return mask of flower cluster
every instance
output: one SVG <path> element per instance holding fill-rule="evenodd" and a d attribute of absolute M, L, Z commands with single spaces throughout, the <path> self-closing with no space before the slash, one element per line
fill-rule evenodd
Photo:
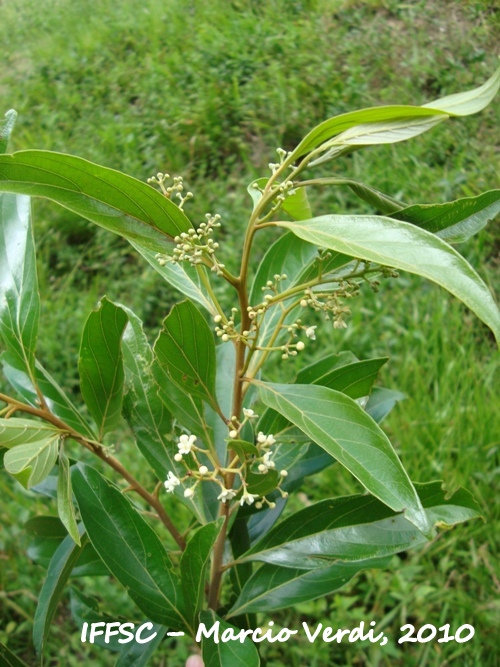
<path fill-rule="evenodd" d="M 179 201 L 178 206 L 182 209 L 185 202 L 194 196 L 192 192 L 187 192 L 185 196 L 182 194 L 184 189 L 183 178 L 179 176 L 173 178 L 173 185 L 166 187 L 165 182 L 170 179 L 170 175 L 160 172 L 155 176 L 151 177 L 146 181 L 150 184 L 159 186 L 163 194 L 169 199 L 171 200 L 173 193 Z"/>

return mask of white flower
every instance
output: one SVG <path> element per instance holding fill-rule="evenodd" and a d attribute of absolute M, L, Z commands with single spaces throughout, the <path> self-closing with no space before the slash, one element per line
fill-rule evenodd
<path fill-rule="evenodd" d="M 318 327 L 314 326 L 309 326 L 311 327 L 307 327 L 305 331 L 306 336 L 312 340 L 316 340 L 315 329 Z"/>
<path fill-rule="evenodd" d="M 272 434 L 266 435 L 261 431 L 260 431 L 257 436 L 257 442 L 260 444 L 267 446 L 272 446 L 276 441 L 273 435 Z"/>
<path fill-rule="evenodd" d="M 267 436 L 261 431 L 260 431 L 257 436 L 257 442 L 261 444 L 263 444 L 266 442 L 267 438 Z"/>
<path fill-rule="evenodd" d="M 246 418 L 249 419 L 257 418 L 258 417 L 252 409 L 243 408 L 243 413 Z"/>
<path fill-rule="evenodd" d="M 227 489 L 223 487 L 221 492 L 217 498 L 219 500 L 223 503 L 224 503 L 228 500 L 232 499 L 236 494 L 232 489 Z"/>
<path fill-rule="evenodd" d="M 190 453 L 193 446 L 196 440 L 197 439 L 195 435 L 189 435 L 184 434 L 180 436 L 178 444 L 179 453 L 182 455 L 186 455 Z"/>
<path fill-rule="evenodd" d="M 264 454 L 263 460 L 263 464 L 268 468 L 275 468 L 275 462 L 271 460 L 272 452 L 269 451 Z"/>
<path fill-rule="evenodd" d="M 199 474 L 204 475 L 205 475 L 208 473 L 208 469 L 207 466 L 203 465 L 199 467 Z"/>
<path fill-rule="evenodd" d="M 234 429 L 231 429 L 229 433 L 229 437 L 233 439 L 237 438 L 238 434 L 238 431 Z"/>
<path fill-rule="evenodd" d="M 164 483 L 165 488 L 167 492 L 172 493 L 174 492 L 175 487 L 179 485 L 181 483 L 179 478 L 178 478 L 170 471 L 169 470 L 167 479 Z"/>
<path fill-rule="evenodd" d="M 240 504 L 242 507 L 244 503 L 251 505 L 254 503 L 255 499 L 259 497 L 258 494 L 251 494 L 247 492 L 246 488 L 244 488 L 242 496 L 240 500 Z"/>
<path fill-rule="evenodd" d="M 194 496 L 194 490 L 191 488 L 186 488 L 184 492 L 184 497 L 186 498 L 190 498 Z"/>

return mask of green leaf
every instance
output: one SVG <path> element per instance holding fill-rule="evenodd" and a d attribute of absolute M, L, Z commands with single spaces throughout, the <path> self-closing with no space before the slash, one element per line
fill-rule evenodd
<path fill-rule="evenodd" d="M 72 537 L 67 536 L 58 547 L 49 565 L 46 578 L 39 595 L 37 608 L 35 614 L 33 626 L 33 641 L 37 652 L 40 657 L 43 653 L 44 647 L 54 615 L 71 572 L 81 554 L 86 538 L 82 527 L 80 531 L 81 545 L 76 544 Z"/>
<path fill-rule="evenodd" d="M 433 234 L 407 223 L 380 216 L 359 215 L 355 216 L 328 215 L 319 217 L 300 223 L 280 222 L 279 225 L 291 230 L 299 237 L 317 245 L 353 255 L 361 259 L 404 270 L 427 278 L 442 286 L 468 306 L 482 321 L 490 327 L 500 344 L 500 313 L 486 285 L 463 257 L 450 246 Z"/>
<path fill-rule="evenodd" d="M 29 667 L 26 662 L 25 662 L 16 656 L 10 650 L 7 646 L 0 642 L 0 660 L 2 663 L 3 667 Z"/>
<path fill-rule="evenodd" d="M 11 474 L 27 489 L 38 484 L 47 477 L 54 466 L 56 462 L 58 454 L 58 445 L 60 437 L 59 431 L 46 436 L 39 440 L 22 445 L 18 445 L 8 450 L 4 457 L 4 464 L 7 471 Z"/>
<path fill-rule="evenodd" d="M 97 308 L 90 314 L 83 330 L 78 367 L 81 381 L 81 392 L 87 406 L 99 429 L 99 441 L 104 434 L 117 426 L 120 421 L 124 375 L 121 345 L 121 339 L 128 320 L 125 311 L 103 297 Z"/>
<path fill-rule="evenodd" d="M 340 589 L 358 573 L 367 569 L 388 567 L 391 558 L 380 558 L 348 563 L 339 562 L 328 567 L 324 567 L 311 570 L 283 567 L 266 563 L 248 580 L 239 597 L 228 614 L 227 619 L 241 614 L 254 612 L 267 613 L 326 596 Z"/>
<path fill-rule="evenodd" d="M 336 178 L 318 178 L 311 181 L 306 181 L 302 183 L 302 187 L 314 185 L 314 186 L 333 185 L 348 186 L 358 198 L 366 202 L 381 212 L 387 214 L 391 214 L 403 208 L 405 204 L 374 188 L 358 181 L 352 179 Z"/>
<path fill-rule="evenodd" d="M 202 655 L 205 667 L 259 667 L 260 663 L 259 655 L 253 642 L 247 637 L 242 644 L 239 640 L 222 642 L 221 639 L 225 631 L 232 636 L 238 635 L 240 629 L 227 623 L 211 610 L 201 612 L 200 617 L 200 625 L 203 624 L 208 632 L 215 626 L 215 634 L 208 638 L 203 638 L 202 643 Z M 214 635 L 216 639 L 214 642 Z"/>
<path fill-rule="evenodd" d="M 372 392 L 365 407 L 366 412 L 378 423 L 381 423 L 384 418 L 389 414 L 396 404 L 398 402 L 405 399 L 406 395 L 401 392 L 380 387 L 375 387 Z"/>
<path fill-rule="evenodd" d="M 21 445 L 37 442 L 46 438 L 61 436 L 64 432 L 58 429 L 50 423 L 21 418 L 12 417 L 8 419 L 0 419 L 0 447 L 10 448 Z"/>
<path fill-rule="evenodd" d="M 150 634 L 156 633 L 156 636 L 145 644 L 140 644 L 135 641 L 125 645 L 114 667 L 146 667 L 150 659 L 160 644 L 168 629 L 153 623 L 153 627 Z"/>
<path fill-rule="evenodd" d="M 73 502 L 69 460 L 65 453 L 62 445 L 59 452 L 59 473 L 57 491 L 57 504 L 59 517 L 66 528 L 69 534 L 76 544 L 80 546 L 80 539 Z"/>
<path fill-rule="evenodd" d="M 91 439 L 95 439 L 96 435 L 94 431 L 82 416 L 80 410 L 74 405 L 54 379 L 37 360 L 35 366 L 35 381 L 45 400 L 50 411 L 79 433 Z M 1 359 L 4 375 L 8 381 L 24 400 L 34 407 L 39 407 L 37 395 L 33 383 L 25 372 L 17 370 L 8 364 L 2 355 Z"/>
<path fill-rule="evenodd" d="M 163 323 L 163 328 L 154 346 L 154 352 L 159 362 L 164 368 L 169 378 L 185 393 L 203 399 L 213 407 L 217 407 L 215 395 L 216 357 L 214 338 L 213 334 L 205 319 L 191 301 L 184 301 L 173 307 Z"/>
<path fill-rule="evenodd" d="M 31 205 L 30 198 L 26 196 L 3 194 L 0 197 L 0 265 L 2 269 L 0 273 L 0 335 L 6 349 L 3 356 L 9 364 L 33 377 L 35 364 L 35 353 L 40 311 L 40 303 L 37 280 L 34 242 L 31 221 Z"/>
<path fill-rule="evenodd" d="M 0 191 L 43 197 L 50 199 L 81 216 L 148 249 L 158 252 L 165 252 L 176 235 L 187 231 L 192 225 L 181 209 L 151 186 L 118 171 L 100 166 L 78 157 L 46 151 L 28 150 L 0 157 Z"/>
<path fill-rule="evenodd" d="M 489 104 L 496 94 L 500 85 L 500 67 L 491 78 L 482 86 L 473 90 L 445 97 L 419 107 L 411 106 L 395 106 L 375 107 L 351 112 L 334 117 L 323 122 L 313 129 L 299 144 L 289 159 L 293 162 L 320 145 L 325 144 L 325 148 L 335 145 L 342 147 L 352 145 L 367 145 L 379 143 L 391 143 L 408 139 L 429 129 L 449 116 L 463 116 L 479 112 Z"/>
<path fill-rule="evenodd" d="M 81 516 L 90 540 L 96 551 L 116 579 L 127 588 L 127 592 L 137 605 L 152 621 L 181 630 L 190 627 L 185 615 L 181 588 L 177 577 L 172 570 L 170 560 L 158 536 L 121 492 L 94 469 L 80 463 L 72 470 L 72 481 Z"/>
<path fill-rule="evenodd" d="M 460 243 L 467 240 L 479 231 L 500 212 L 500 190 L 491 190 L 475 197 L 465 198 L 443 204 L 417 205 L 404 208 L 394 213 L 391 217 L 401 221 L 408 222 L 437 235 L 449 243 Z"/>
<path fill-rule="evenodd" d="M 307 570 L 325 567 L 329 561 L 362 561 L 370 558 L 388 556 L 425 542 L 425 536 L 402 514 L 397 514 L 373 496 L 355 495 L 321 501 L 290 516 L 273 528 L 239 560 L 258 560 L 286 567 Z M 461 488 L 450 497 L 443 492 L 441 481 L 416 486 L 428 523 L 432 526 L 449 527 L 461 522 L 481 516 L 480 509 L 471 494 Z"/>
<path fill-rule="evenodd" d="M 200 277 L 197 268 L 192 266 L 186 262 L 182 264 L 168 262 L 163 266 L 159 264 L 156 258 L 156 253 L 143 247 L 138 243 L 130 241 L 131 244 L 162 277 L 172 286 L 184 295 L 203 306 L 207 311 L 213 315 L 217 314 Z M 200 266 L 200 271 L 205 271 L 204 267 Z"/>
<path fill-rule="evenodd" d="M 397 512 L 404 511 L 407 518 L 425 534 L 429 534 L 430 527 L 417 495 L 409 478 L 386 435 L 355 401 L 339 392 L 328 388 L 314 385 L 280 385 L 256 381 L 262 402 L 280 413 L 299 428 L 347 469 L 377 498 Z"/>
<path fill-rule="evenodd" d="M 184 598 L 189 601 L 188 617 L 192 628 L 196 627 L 199 612 L 202 610 L 205 597 L 206 571 L 210 560 L 212 549 L 221 530 L 224 520 L 220 519 L 215 522 L 207 524 L 196 530 L 187 544 L 180 561 L 181 582 Z"/>
<path fill-rule="evenodd" d="M 113 623 L 116 619 L 107 614 L 102 607 L 101 602 L 98 598 L 92 595 L 87 595 L 72 586 L 70 589 L 70 605 L 71 613 L 74 622 L 77 627 L 82 628 L 85 622 L 89 624 L 102 622 L 107 623 Z M 123 646 L 119 641 L 119 636 L 114 636 L 110 637 L 107 643 L 104 635 L 97 635 L 94 639 L 94 644 L 104 649 L 114 653 L 120 652 Z"/>
<path fill-rule="evenodd" d="M 260 496 L 263 496 L 269 493 L 276 488 L 279 476 L 276 470 L 270 469 L 266 474 L 258 473 L 248 472 L 246 477 L 247 487 L 247 491 L 252 494 L 256 494 Z"/>
<path fill-rule="evenodd" d="M 7 111 L 5 115 L 5 120 L 0 121 L 0 155 L 6 152 L 11 135 L 17 119 L 17 112 L 12 109 Z"/>
<path fill-rule="evenodd" d="M 305 188 L 296 188 L 293 192 L 289 192 L 286 198 L 281 205 L 281 209 L 287 213 L 295 220 L 300 220 L 310 218 L 312 214 L 311 206 L 308 200 L 307 192 Z M 255 180 L 248 186 L 247 190 L 252 198 L 254 205 L 254 211 L 256 206 L 262 198 L 262 193 L 260 190 L 264 189 L 268 181 L 264 176 Z M 279 184 L 275 183 L 273 187 L 275 187 Z M 278 190 L 275 195 L 279 195 Z"/>

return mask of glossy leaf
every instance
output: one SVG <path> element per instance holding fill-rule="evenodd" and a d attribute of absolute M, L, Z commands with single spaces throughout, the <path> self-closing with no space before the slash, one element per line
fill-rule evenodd
<path fill-rule="evenodd" d="M 27 444 L 40 441 L 48 437 L 59 436 L 64 432 L 58 429 L 50 423 L 37 421 L 30 419 L 12 417 L 8 419 L 0 419 L 0 447 L 11 448 L 15 446 Z"/>
<path fill-rule="evenodd" d="M 404 270 L 427 278 L 442 286 L 458 298 L 492 329 L 496 338 L 500 343 L 500 313 L 486 285 L 464 258 L 449 245 L 431 233 L 407 223 L 384 217 L 363 215 L 354 216 L 329 215 L 318 217 L 301 223 L 279 222 L 280 226 L 290 229 L 301 238 L 319 246 L 342 252 L 348 253 L 361 259 Z"/>
<path fill-rule="evenodd" d="M 35 381 L 43 395 L 48 407 L 53 414 L 60 418 L 69 426 L 79 433 L 94 440 L 97 436 L 93 429 L 83 417 L 80 410 L 75 406 L 55 380 L 37 360 L 35 367 Z M 1 357 L 4 375 L 11 385 L 25 401 L 34 407 L 39 407 L 37 402 L 38 398 L 33 383 L 25 372 L 17 370 L 11 366 Z"/>
<path fill-rule="evenodd" d="M 127 316 L 123 309 L 104 298 L 88 318 L 83 331 L 78 366 L 81 383 L 81 393 L 89 410 L 99 429 L 99 441 L 105 433 L 115 428 L 120 422 L 124 376 L 121 346 L 121 339 L 128 320 Z"/>
<path fill-rule="evenodd" d="M 227 616 L 229 618 L 245 613 L 251 613 L 255 612 L 266 613 L 329 595 L 340 589 L 358 573 L 367 569 L 387 567 L 391 558 L 380 558 L 347 563 L 341 562 L 329 566 L 311 570 L 283 567 L 266 563 L 248 580 L 239 597 Z"/>
<path fill-rule="evenodd" d="M 425 537 L 404 515 L 396 513 L 373 496 L 355 495 L 321 501 L 290 516 L 273 528 L 240 559 L 258 560 L 286 567 L 307 570 L 325 567 L 329 561 L 358 561 L 376 557 L 388 556 L 425 542 Z M 425 512 L 428 523 L 432 526 L 448 527 L 467 520 L 481 516 L 481 511 L 471 494 L 461 488 L 449 498 L 442 489 L 441 482 L 434 482 L 429 484 L 417 485 L 420 500 Z"/>
<path fill-rule="evenodd" d="M 16 656 L 6 645 L 0 642 L 0 660 L 3 667 L 29 667 L 29 665 L 21 659 Z"/>
<path fill-rule="evenodd" d="M 59 517 L 66 528 L 71 537 L 77 545 L 81 545 L 73 502 L 69 460 L 65 453 L 62 445 L 59 454 L 59 473 L 57 491 L 57 505 Z"/>
<path fill-rule="evenodd" d="M 166 634 L 167 628 L 153 623 L 153 627 L 150 634 L 156 633 L 156 636 L 145 644 L 140 644 L 135 641 L 129 643 L 124 646 L 114 667 L 146 667 L 151 657 L 158 647 Z"/>
<path fill-rule="evenodd" d="M 388 195 L 376 189 L 361 182 L 352 179 L 334 178 L 319 178 L 312 181 L 305 181 L 306 184 L 318 186 L 326 186 L 330 185 L 339 186 L 348 186 L 357 197 L 366 202 L 382 213 L 386 214 L 390 214 L 404 208 L 404 204 Z"/>
<path fill-rule="evenodd" d="M 54 615 L 71 572 L 81 554 L 86 538 L 81 527 L 80 531 L 81 539 L 81 545 L 76 544 L 70 536 L 66 537 L 57 549 L 50 563 L 45 580 L 39 595 L 37 608 L 35 614 L 33 628 L 33 641 L 37 652 L 41 657 Z"/>
<path fill-rule="evenodd" d="M 293 152 L 290 161 L 292 162 L 335 137 L 337 144 L 344 145 L 357 143 L 361 145 L 368 145 L 372 143 L 390 143 L 407 139 L 429 129 L 449 115 L 462 116 L 479 112 L 489 104 L 497 93 L 500 83 L 500 67 L 491 78 L 482 86 L 473 90 L 441 98 L 420 107 L 410 106 L 390 106 L 369 108 L 343 114 L 320 123 L 304 138 Z"/>
<path fill-rule="evenodd" d="M 202 609 L 205 597 L 206 571 L 209 564 L 213 547 L 223 525 L 224 520 L 220 519 L 216 522 L 210 523 L 197 529 L 187 544 L 180 561 L 181 583 L 185 601 L 189 600 L 188 615 L 191 626 L 195 629 L 199 613 Z"/>
<path fill-rule="evenodd" d="M 331 357 L 327 358 L 301 370 L 297 375 L 297 384 L 315 384 L 331 388 L 341 392 L 354 399 L 367 396 L 370 392 L 381 368 L 388 361 L 388 357 L 359 361 L 339 367 L 331 368 Z"/>
<path fill-rule="evenodd" d="M 202 638 L 202 655 L 205 667 L 259 667 L 260 663 L 260 658 L 254 643 L 247 637 L 242 644 L 240 641 L 232 641 L 222 642 L 221 638 L 224 632 L 228 631 L 231 636 L 236 636 L 241 630 L 222 620 L 213 610 L 200 612 L 200 624 L 204 624 L 208 632 L 215 626 L 216 634 L 219 643 L 214 642 L 214 635 L 210 638 Z"/>
<path fill-rule="evenodd" d="M 181 588 L 177 577 L 172 570 L 169 557 L 157 535 L 123 494 L 94 469 L 80 463 L 72 470 L 72 481 L 81 516 L 90 540 L 96 551 L 116 579 L 127 588 L 128 593 L 141 610 L 153 621 L 178 630 L 190 627 L 185 615 Z"/>
<path fill-rule="evenodd" d="M 0 295 L 0 335 L 6 350 L 3 357 L 12 366 L 33 376 L 35 363 L 35 353 L 40 311 L 40 303 L 37 280 L 34 242 L 31 221 L 31 204 L 29 196 L 2 194 L 0 198 Z"/>
<path fill-rule="evenodd" d="M 3 120 L 0 121 L 0 154 L 4 154 L 7 150 L 8 144 L 17 119 L 17 112 L 12 109 L 7 111 Z"/>
<path fill-rule="evenodd" d="M 102 607 L 101 602 L 96 596 L 85 594 L 81 591 L 71 586 L 70 591 L 70 605 L 71 613 L 74 622 L 78 628 L 82 628 L 85 621 L 89 624 L 102 622 L 109 623 L 116 621 L 116 619 L 107 614 Z M 119 644 L 119 636 L 111 636 L 106 643 L 104 634 L 98 635 L 94 639 L 94 644 L 99 647 L 116 654 L 121 651 L 123 644 Z"/>
<path fill-rule="evenodd" d="M 215 389 L 217 401 L 222 413 L 229 416 L 231 413 L 233 402 L 234 380 L 236 361 L 235 345 L 231 344 L 221 344 L 216 347 L 216 374 Z M 205 406 L 205 418 L 213 433 L 214 443 L 217 455 L 222 463 L 226 461 L 228 445 L 227 446 L 228 428 L 226 423 L 218 413 L 209 406 Z M 219 501 L 217 501 L 216 516 L 218 515 Z"/>
<path fill-rule="evenodd" d="M 500 211 L 500 190 L 492 190 L 474 197 L 466 198 L 442 204 L 416 205 L 401 209 L 390 217 L 413 224 L 437 235 L 449 243 L 460 243 L 467 240 L 487 225 Z"/>
<path fill-rule="evenodd" d="M 204 400 L 214 407 L 216 364 L 216 353 L 213 333 L 204 318 L 195 306 L 189 301 L 184 301 L 173 307 L 163 323 L 163 328 L 155 344 L 154 350 L 159 363 L 165 368 L 167 375 L 180 389 L 186 393 Z"/>
<path fill-rule="evenodd" d="M 182 232 L 187 232 L 192 225 L 181 209 L 152 187 L 132 177 L 115 170 L 100 166 L 79 157 L 46 151 L 28 150 L 0 157 L 0 191 L 43 197 L 50 199 L 81 216 L 148 249 L 158 252 L 164 252 L 170 248 L 173 238 Z"/>
<path fill-rule="evenodd" d="M 163 266 L 159 264 L 156 258 L 156 253 L 143 247 L 139 244 L 131 241 L 130 243 L 163 278 L 172 286 L 185 296 L 198 303 L 214 316 L 216 313 L 198 273 L 197 269 L 186 262 L 181 264 L 168 262 Z M 205 270 L 202 266 L 200 270 Z"/>
<path fill-rule="evenodd" d="M 386 435 L 355 401 L 343 394 L 331 389 L 314 385 L 284 385 L 256 382 L 262 401 L 288 419 L 346 468 L 364 485 L 367 490 L 395 511 L 405 511 L 406 517 L 425 534 L 429 534 L 430 528 L 415 490 L 409 478 Z"/>
<path fill-rule="evenodd" d="M 18 445 L 8 450 L 4 457 L 4 464 L 7 471 L 11 474 L 27 489 L 38 484 L 46 478 L 54 466 L 56 462 L 58 454 L 58 445 L 60 436 L 57 432 L 46 436 L 39 440 L 23 445 Z"/>

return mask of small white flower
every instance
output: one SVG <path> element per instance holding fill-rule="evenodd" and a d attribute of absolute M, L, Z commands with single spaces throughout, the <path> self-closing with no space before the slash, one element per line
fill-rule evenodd
<path fill-rule="evenodd" d="M 266 443 L 267 437 L 262 431 L 260 431 L 257 436 L 257 442 L 261 444 L 262 444 Z"/>
<path fill-rule="evenodd" d="M 265 473 L 268 471 L 268 467 L 265 464 L 261 463 L 258 467 L 259 472 L 264 473 Z"/>
<path fill-rule="evenodd" d="M 243 408 L 243 413 L 246 418 L 249 419 L 257 418 L 258 417 L 252 409 Z"/>
<path fill-rule="evenodd" d="M 208 469 L 207 466 L 203 465 L 199 467 L 199 474 L 204 475 L 206 475 L 208 473 Z"/>
<path fill-rule="evenodd" d="M 174 455 L 174 459 L 177 463 L 178 462 L 182 461 L 182 454 L 179 452 Z"/>
<path fill-rule="evenodd" d="M 232 489 L 229 489 L 223 488 L 217 499 L 224 503 L 228 500 L 232 499 L 236 494 Z"/>
<path fill-rule="evenodd" d="M 244 488 L 242 497 L 241 497 L 240 501 L 240 505 L 243 506 L 246 502 L 246 504 L 251 505 L 254 503 L 255 499 L 259 497 L 258 494 L 252 494 L 247 492 L 246 488 Z"/>
<path fill-rule="evenodd" d="M 307 327 L 305 331 L 306 336 L 312 340 L 316 340 L 315 329 L 318 327 L 314 326 L 309 326 L 311 327 Z"/>
<path fill-rule="evenodd" d="M 190 498 L 194 496 L 194 490 L 191 488 L 186 488 L 184 492 L 184 497 L 186 498 Z"/>
<path fill-rule="evenodd" d="M 229 437 L 235 439 L 233 438 L 237 438 L 238 434 L 237 430 L 233 429 L 229 432 Z"/>
<path fill-rule="evenodd" d="M 170 471 L 169 470 L 167 479 L 164 483 L 165 488 L 167 492 L 172 493 L 174 492 L 175 487 L 179 485 L 181 483 L 179 478 L 178 478 Z"/>
<path fill-rule="evenodd" d="M 282 470 L 281 470 L 279 474 L 280 474 L 280 476 L 284 477 L 288 476 L 288 471 L 284 469 Z"/>
<path fill-rule="evenodd" d="M 304 350 L 305 346 L 305 343 L 303 341 L 299 341 L 296 345 L 296 349 L 299 351 L 300 351 Z"/>
<path fill-rule="evenodd" d="M 271 460 L 272 452 L 266 452 L 264 455 L 263 459 L 263 463 L 266 468 L 275 468 L 275 462 Z"/>
<path fill-rule="evenodd" d="M 178 444 L 179 453 L 182 455 L 186 455 L 190 453 L 193 446 L 197 438 L 195 435 L 188 435 L 184 434 L 180 436 Z"/>

